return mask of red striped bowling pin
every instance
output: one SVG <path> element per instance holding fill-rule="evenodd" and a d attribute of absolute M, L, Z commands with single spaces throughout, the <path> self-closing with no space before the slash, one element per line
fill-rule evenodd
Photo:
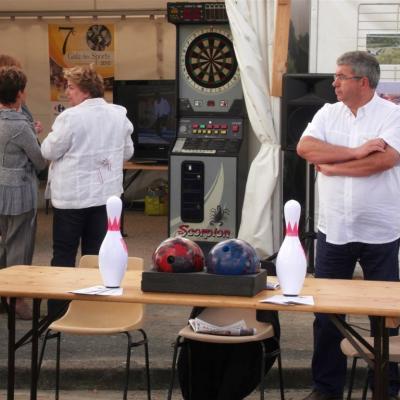
<path fill-rule="evenodd" d="M 107 201 L 106 205 L 108 221 L 108 230 L 99 250 L 99 267 L 104 286 L 111 288 L 119 288 L 127 267 L 128 257 L 127 247 L 120 231 L 120 221 L 122 209 L 122 202 L 120 198 L 116 196 L 111 196 Z"/>
<path fill-rule="evenodd" d="M 301 210 L 300 204 L 294 200 L 289 200 L 284 207 L 284 212 L 286 227 L 286 234 L 277 256 L 276 265 L 276 272 L 282 292 L 285 296 L 298 296 L 303 286 L 307 269 L 307 265 L 305 253 L 298 236 L 298 229 Z"/>

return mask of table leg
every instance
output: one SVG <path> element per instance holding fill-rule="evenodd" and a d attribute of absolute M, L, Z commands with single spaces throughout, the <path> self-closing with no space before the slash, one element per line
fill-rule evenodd
<path fill-rule="evenodd" d="M 388 330 L 385 326 L 385 317 L 376 317 L 376 330 L 374 340 L 374 361 L 375 365 L 374 370 L 374 389 L 373 400 L 388 399 L 388 374 L 389 352 L 389 343 Z"/>
<path fill-rule="evenodd" d="M 125 198 L 124 193 L 130 186 L 138 177 L 141 174 L 142 170 L 138 170 L 134 172 L 130 178 L 125 183 L 126 177 L 126 170 L 124 170 L 123 173 L 123 182 L 124 180 L 123 188 L 123 192 L 121 196 L 121 199 L 123 204 L 121 216 L 120 230 L 123 237 L 127 237 L 128 236 L 124 230 L 124 218 Z"/>
<path fill-rule="evenodd" d="M 31 355 L 31 389 L 30 400 L 37 400 L 37 387 L 39 370 L 38 359 L 38 348 L 40 333 L 47 328 L 51 321 L 45 318 L 40 322 L 40 309 L 41 299 L 33 299 L 32 330 L 26 333 L 22 338 L 17 341 L 16 338 L 16 298 L 10 298 L 7 303 L 7 298 L 1 296 L 1 302 L 6 308 L 8 316 L 8 363 L 7 386 L 7 400 L 14 400 L 15 393 L 15 354 L 17 349 L 30 341 L 32 346 Z"/>
<path fill-rule="evenodd" d="M 15 374 L 15 353 L 16 349 L 15 345 L 16 333 L 15 307 L 16 303 L 16 298 L 10 298 L 9 303 L 6 307 L 8 315 L 8 363 L 7 386 L 7 400 L 14 400 Z M 3 303 L 3 297 L 2 301 Z"/>
<path fill-rule="evenodd" d="M 39 327 L 40 309 L 41 299 L 33 299 L 32 328 L 32 338 L 31 361 L 31 387 L 30 400 L 36 400 L 37 398 L 38 371 L 38 351 L 39 331 Z"/>
<path fill-rule="evenodd" d="M 388 389 L 388 373 L 389 351 L 389 345 L 388 330 L 385 326 L 385 317 L 374 317 L 376 321 L 376 326 L 374 340 L 374 346 L 373 350 L 358 333 L 342 319 L 337 315 L 330 314 L 331 320 L 343 335 L 356 348 L 360 355 L 374 370 L 374 391 L 372 399 L 375 400 L 389 400 Z M 361 348 L 354 339 L 355 337 L 358 340 L 374 354 L 374 360 L 370 359 Z"/>

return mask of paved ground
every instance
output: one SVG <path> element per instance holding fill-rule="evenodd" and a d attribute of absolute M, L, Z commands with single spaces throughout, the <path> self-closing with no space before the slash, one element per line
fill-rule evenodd
<path fill-rule="evenodd" d="M 72 391 L 62 391 L 60 394 L 60 400 L 121 400 L 122 396 L 121 392 L 113 391 Z M 308 390 L 296 389 L 285 390 L 285 400 L 302 400 L 309 392 Z M 129 392 L 128 399 L 131 400 L 147 400 L 147 393 L 142 391 Z M 280 400 L 280 392 L 276 390 L 266 390 L 265 394 L 266 400 Z M 54 400 L 54 392 L 46 391 L 41 391 L 38 396 L 38 400 Z M 152 391 L 152 400 L 165 400 L 167 394 L 165 390 L 162 391 L 158 390 L 156 391 Z M 15 400 L 24 400 L 29 398 L 29 393 L 26 391 L 18 391 L 16 394 Z M 255 392 L 246 398 L 246 400 L 258 400 L 260 397 L 259 392 Z M 182 400 L 182 398 L 176 391 L 173 396 L 173 400 Z M 361 394 L 356 391 L 352 397 L 354 399 L 361 399 Z M 1 396 L 5 393 L 0 391 L 0 399 L 4 399 Z"/>

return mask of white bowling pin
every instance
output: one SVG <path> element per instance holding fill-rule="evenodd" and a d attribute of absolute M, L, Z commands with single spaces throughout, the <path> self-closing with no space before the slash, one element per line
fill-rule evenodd
<path fill-rule="evenodd" d="M 284 207 L 284 212 L 286 227 L 286 234 L 277 256 L 276 263 L 276 272 L 282 292 L 285 296 L 295 296 L 299 295 L 303 285 L 307 269 L 307 263 L 305 253 L 298 236 L 298 229 L 301 210 L 300 204 L 294 200 L 288 200 Z"/>
<path fill-rule="evenodd" d="M 128 258 L 127 246 L 120 232 L 120 220 L 122 208 L 122 202 L 120 198 L 116 196 L 111 196 L 107 201 L 106 205 L 108 221 L 108 230 L 99 250 L 99 267 L 104 286 L 112 288 L 119 287 L 126 271 Z"/>

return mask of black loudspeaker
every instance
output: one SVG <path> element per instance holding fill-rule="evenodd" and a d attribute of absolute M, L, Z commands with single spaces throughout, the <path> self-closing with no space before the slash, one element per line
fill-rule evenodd
<path fill-rule="evenodd" d="M 283 90 L 281 102 L 281 145 L 283 152 L 283 190 L 282 197 L 284 205 L 289 199 L 295 199 L 301 204 L 302 210 L 299 226 L 301 239 L 306 239 L 313 236 L 314 198 L 314 168 L 310 166 L 307 174 L 308 165 L 305 160 L 297 156 L 296 149 L 297 144 L 303 132 L 317 111 L 326 103 L 333 103 L 337 101 L 333 86 L 333 74 L 284 74 L 283 79 Z M 305 208 L 308 200 L 308 209 Z"/>
<path fill-rule="evenodd" d="M 283 78 L 283 91 L 281 105 L 281 142 L 282 150 L 290 150 L 295 151 L 298 142 L 304 130 L 315 114 L 325 103 L 333 103 L 337 101 L 333 86 L 333 74 L 285 74 Z"/>

